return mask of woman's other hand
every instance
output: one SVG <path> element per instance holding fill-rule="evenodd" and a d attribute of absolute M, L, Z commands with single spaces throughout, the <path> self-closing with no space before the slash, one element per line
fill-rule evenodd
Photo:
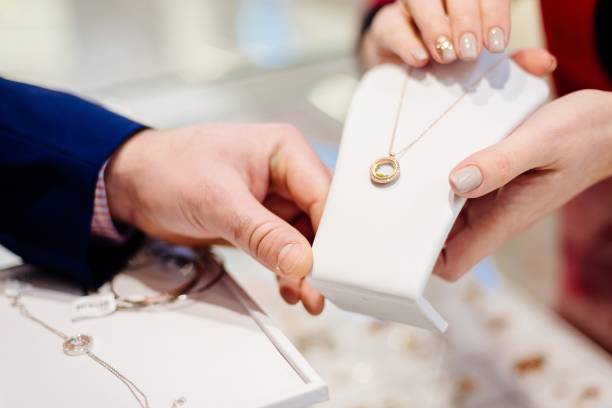
<path fill-rule="evenodd" d="M 584 90 L 567 95 L 546 105 L 536 112 L 506 139 L 467 158 L 456 166 L 450 176 L 451 186 L 457 195 L 470 198 L 459 217 L 433 272 L 449 280 L 456 280 L 483 258 L 495 251 L 504 241 L 527 228 L 543 216 L 562 206 L 572 198 L 597 182 L 612 176 L 612 93 L 593 90 Z"/>
<path fill-rule="evenodd" d="M 402 62 L 415 67 L 422 67 L 432 59 L 439 63 L 449 63 L 458 59 L 465 60 L 475 60 L 484 47 L 493 52 L 503 52 L 508 42 L 510 33 L 510 0 L 398 0 L 381 9 L 376 15 L 371 25 L 364 35 L 361 47 L 361 55 L 366 68 L 385 62 Z"/>

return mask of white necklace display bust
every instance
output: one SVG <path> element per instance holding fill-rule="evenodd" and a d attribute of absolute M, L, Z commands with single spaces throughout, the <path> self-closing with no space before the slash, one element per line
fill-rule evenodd
<path fill-rule="evenodd" d="M 372 184 L 369 175 L 369 167 L 373 161 L 387 153 L 394 127 L 403 84 L 408 73 L 405 67 L 384 64 L 365 75 L 354 96 L 345 126 L 333 180 L 323 217 L 314 243 L 314 263 L 310 280 L 322 293 L 339 307 L 383 319 L 400 322 L 429 329 L 445 331 L 447 324 L 423 295 L 433 267 L 448 234 L 465 201 L 454 196 L 448 181 L 449 172 L 462 160 L 471 154 L 501 140 L 547 99 L 549 91 L 545 82 L 526 73 L 505 56 L 485 53 L 476 62 L 441 65 L 436 64 L 425 70 L 410 70 L 401 111 L 398 117 L 396 140 L 398 146 L 407 145 L 432 123 L 436 122 L 426 135 L 398 158 L 402 175 L 392 184 L 383 186 Z M 439 118 L 460 97 L 460 102 Z"/>

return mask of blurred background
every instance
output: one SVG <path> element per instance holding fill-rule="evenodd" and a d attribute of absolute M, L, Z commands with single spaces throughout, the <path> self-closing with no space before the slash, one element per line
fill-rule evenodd
<path fill-rule="evenodd" d="M 298 125 L 327 164 L 333 166 L 346 110 L 360 73 L 354 54 L 359 30 L 366 8 L 365 2 L 352 0 L 104 0 L 0 0 L 0 76 L 69 91 L 100 102 L 116 111 L 153 126 L 167 127 L 207 121 L 283 121 Z M 514 407 L 612 407 L 609 357 L 553 314 L 559 279 L 556 218 L 552 215 L 508 243 L 470 277 L 451 288 L 444 285 L 434 289 L 454 329 L 445 337 L 347 314 L 330 306 L 320 319 L 309 318 L 300 308 L 283 305 L 277 296 L 273 278 L 262 270 L 240 270 L 241 265 L 233 265 L 235 276 L 268 311 L 330 385 L 332 407 L 421 407 L 425 406 Z M 510 50 L 544 44 L 537 0 L 514 0 L 513 5 L 513 29 Z M 525 379 L 523 369 L 542 373 Z M 512 327 L 511 319 L 522 322 Z"/>

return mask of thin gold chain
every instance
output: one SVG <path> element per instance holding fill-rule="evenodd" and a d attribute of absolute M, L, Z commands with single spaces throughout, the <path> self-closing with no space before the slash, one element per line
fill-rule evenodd
<path fill-rule="evenodd" d="M 404 102 L 409 76 L 412 70 L 409 69 L 406 77 L 404 80 L 400 96 L 400 102 L 396 113 L 392 136 L 389 147 L 389 156 L 398 158 L 418 142 L 456 106 L 460 103 L 467 93 L 471 91 L 490 73 L 505 60 L 502 58 L 488 69 L 476 80 L 468 86 L 467 91 L 464 92 L 432 122 L 412 141 L 398 151 L 394 153 L 393 148 L 395 141 L 401 112 Z"/>
<path fill-rule="evenodd" d="M 138 403 L 141 408 L 150 408 L 146 394 L 141 390 L 130 380 L 109 364 L 90 351 L 86 351 L 86 355 L 94 361 L 109 371 L 114 376 L 118 379 L 127 387 Z M 64 340 L 68 340 L 69 336 L 57 329 L 49 325 L 40 319 L 30 313 L 26 306 L 21 301 L 20 295 L 10 296 L 12 306 L 18 309 L 22 316 L 36 323 L 57 336 Z"/>

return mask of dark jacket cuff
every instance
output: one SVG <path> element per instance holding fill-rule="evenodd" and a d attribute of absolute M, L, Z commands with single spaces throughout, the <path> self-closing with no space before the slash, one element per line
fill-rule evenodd
<path fill-rule="evenodd" d="M 93 210 L 93 199 L 99 170 L 120 145 L 144 126 L 77 97 L 64 93 L 6 80 L 0 78 L 0 189 L 2 196 L 0 203 L 0 243 L 19 255 L 26 261 L 38 267 L 72 279 L 89 288 L 98 286 L 122 265 L 141 238 L 138 233 L 125 247 L 113 248 L 98 245 L 92 238 L 90 229 Z"/>

